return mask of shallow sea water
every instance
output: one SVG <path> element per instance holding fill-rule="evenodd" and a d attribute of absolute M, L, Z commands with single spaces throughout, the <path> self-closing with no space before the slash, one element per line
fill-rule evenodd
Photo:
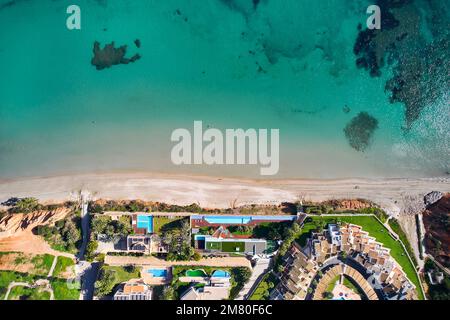
<path fill-rule="evenodd" d="M 202 120 L 205 126 L 220 128 L 280 128 L 280 172 L 275 178 L 410 177 L 443 175 L 449 169 L 449 123 L 448 94 L 427 109 L 407 133 L 404 129 L 404 105 L 390 103 L 385 84 L 392 72 L 389 67 L 383 68 L 381 78 L 372 78 L 366 70 L 356 68 L 353 46 L 358 33 L 357 25 L 365 22 L 368 1 L 261 0 L 256 8 L 250 0 L 135 1 L 79 0 L 82 18 L 82 30 L 68 31 L 65 26 L 67 1 L 0 0 L 0 178 L 114 170 L 145 170 L 163 172 L 259 177 L 259 166 L 174 166 L 170 160 L 170 133 L 177 128 L 192 129 L 194 120 Z M 134 63 L 98 71 L 90 64 L 94 41 L 128 46 L 127 58 L 138 52 L 143 57 Z M 350 147 L 343 130 L 351 118 L 364 111 L 378 119 L 378 128 L 367 151 L 359 152 Z M 141 41 L 141 49 L 134 45 L 135 38 Z"/>

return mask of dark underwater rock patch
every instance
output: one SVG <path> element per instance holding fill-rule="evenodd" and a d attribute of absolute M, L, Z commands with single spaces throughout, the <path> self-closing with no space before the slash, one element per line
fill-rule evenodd
<path fill-rule="evenodd" d="M 129 58 L 125 57 L 127 49 L 127 46 L 125 45 L 115 48 L 114 42 L 109 44 L 105 45 L 103 49 L 100 47 L 100 43 L 97 41 L 95 41 L 93 50 L 94 56 L 91 61 L 91 64 L 96 67 L 97 70 L 102 70 L 106 68 L 109 68 L 114 65 L 123 64 L 127 64 L 132 63 L 140 59 L 141 57 L 138 53 Z"/>
<path fill-rule="evenodd" d="M 344 129 L 345 135 L 351 147 L 358 151 L 363 152 L 370 146 L 374 132 L 378 127 L 378 120 L 366 112 L 361 112 L 350 121 Z"/>
<path fill-rule="evenodd" d="M 1 5 L 0 6 L 0 11 L 6 8 L 11 7 L 16 4 L 16 1 L 9 1 Z"/>
<path fill-rule="evenodd" d="M 445 19 L 437 18 L 446 15 L 445 8 L 440 6 L 438 1 L 428 1 L 425 8 L 419 8 L 427 14 L 424 20 L 417 6 L 426 4 L 407 0 L 379 0 L 375 2 L 382 8 L 382 30 L 370 30 L 361 28 L 354 45 L 354 51 L 357 67 L 365 69 L 374 77 L 381 76 L 381 70 L 385 64 L 392 66 L 393 77 L 386 82 L 385 90 L 390 93 L 390 103 L 402 103 L 405 107 L 405 116 L 406 128 L 410 128 L 413 122 L 418 120 L 424 108 L 440 99 L 450 85 L 450 77 L 448 72 L 450 65 L 450 59 L 448 23 Z M 421 29 L 426 20 L 430 27 L 433 37 L 432 41 L 427 40 L 422 33 Z"/>
<path fill-rule="evenodd" d="M 343 112 L 347 114 L 351 112 L 351 110 L 349 106 L 347 105 L 346 104 L 343 108 Z"/>
<path fill-rule="evenodd" d="M 417 50 L 416 54 L 409 57 L 396 66 L 393 78 L 388 81 L 385 87 L 387 91 L 391 92 L 390 102 L 393 103 L 399 102 L 405 105 L 405 112 L 406 128 L 410 128 L 413 122 L 419 118 L 424 107 L 432 104 L 445 94 L 450 86 L 450 75 L 448 71 L 450 68 L 450 58 L 448 53 L 450 52 L 450 39 L 441 39 L 440 41 L 436 41 L 429 45 Z"/>
<path fill-rule="evenodd" d="M 379 0 L 375 3 L 382 9 L 381 22 L 381 30 L 375 30 L 366 29 L 362 30 L 362 26 L 358 24 L 358 29 L 360 31 L 355 42 L 353 50 L 355 55 L 357 56 L 356 63 L 357 67 L 367 69 L 372 77 L 377 77 L 381 75 L 381 68 L 385 65 L 384 56 L 388 53 L 389 49 L 393 49 L 395 45 L 395 41 L 405 36 L 401 28 L 397 28 L 400 26 L 400 22 L 394 15 L 395 10 L 409 3 L 409 0 L 403 0 L 399 1 L 391 0 Z"/>
<path fill-rule="evenodd" d="M 219 0 L 227 6 L 232 10 L 239 12 L 245 16 L 247 16 L 252 12 L 256 11 L 258 7 L 258 6 L 261 2 L 261 0 L 248 0 L 244 1 L 240 0 Z"/>

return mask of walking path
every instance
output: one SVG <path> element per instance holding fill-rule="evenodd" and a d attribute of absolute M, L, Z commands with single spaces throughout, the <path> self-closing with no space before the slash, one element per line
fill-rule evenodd
<path fill-rule="evenodd" d="M 94 293 L 94 284 L 96 280 L 98 272 L 99 267 L 99 263 L 91 263 L 85 260 L 84 258 L 86 250 L 90 237 L 90 216 L 88 210 L 88 205 L 90 197 L 90 192 L 81 192 L 81 219 L 82 237 L 83 241 L 77 258 L 76 273 L 77 278 L 81 280 L 81 285 L 80 300 L 92 300 Z"/>
<path fill-rule="evenodd" d="M 270 264 L 271 259 L 265 258 L 259 258 L 256 263 L 253 269 L 252 274 L 248 282 L 244 286 L 239 293 L 235 300 L 247 300 L 251 295 L 256 288 L 266 272 L 269 270 Z"/>
<path fill-rule="evenodd" d="M 14 287 L 21 286 L 30 288 L 34 288 L 44 286 L 42 289 L 44 291 L 48 291 L 50 294 L 50 300 L 54 300 L 54 292 L 49 279 L 38 279 L 32 284 L 30 284 L 26 282 L 11 282 L 8 286 L 8 287 L 4 300 L 8 300 L 9 295 L 11 291 Z M 58 257 L 59 256 L 55 255 L 50 269 L 47 275 L 47 278 L 53 277 L 52 276 L 57 263 Z"/>
<path fill-rule="evenodd" d="M 8 286 L 7 291 L 5 295 L 5 296 L 4 300 L 8 300 L 9 295 L 11 290 L 15 287 L 18 286 L 31 287 L 31 285 L 27 283 L 23 282 L 11 282 Z"/>
<path fill-rule="evenodd" d="M 101 264 L 97 262 L 91 263 L 84 261 L 80 261 L 81 268 L 80 266 L 79 273 L 82 280 L 81 285 L 80 300 L 92 300 L 94 296 L 94 285 L 97 278 L 98 272 Z"/>
<path fill-rule="evenodd" d="M 47 276 L 48 278 L 51 277 L 54 271 L 56 264 L 57 264 L 58 256 L 54 256 L 54 259 L 51 267 Z"/>
<path fill-rule="evenodd" d="M 11 290 L 15 287 L 21 286 L 29 288 L 35 288 L 41 286 L 46 286 L 41 289 L 44 291 L 46 291 L 50 293 L 50 300 L 54 300 L 54 293 L 49 281 L 45 279 L 38 279 L 34 284 L 30 284 L 25 282 L 12 282 L 8 285 L 7 292 L 6 292 L 4 300 L 8 300 Z"/>
<path fill-rule="evenodd" d="M 432 256 L 428 254 L 427 257 L 431 260 L 441 269 L 449 276 L 450 276 L 450 270 L 444 266 L 439 262 Z"/>
<path fill-rule="evenodd" d="M 83 241 L 79 252 L 78 257 L 79 260 L 83 260 L 89 238 L 89 234 L 90 230 L 89 231 L 90 223 L 90 217 L 88 213 L 88 195 L 82 194 L 81 197 L 81 219 L 82 237 Z"/>

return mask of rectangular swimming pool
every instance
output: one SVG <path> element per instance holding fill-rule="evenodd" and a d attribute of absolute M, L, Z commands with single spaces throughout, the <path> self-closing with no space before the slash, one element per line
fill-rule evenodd
<path fill-rule="evenodd" d="M 247 224 L 253 221 L 272 221 L 276 222 L 289 221 L 293 221 L 298 217 L 294 215 L 251 215 L 203 215 L 205 216 L 199 215 L 193 215 L 190 219 L 199 220 L 203 220 L 211 224 L 228 224 L 226 225 L 235 224 Z"/>
<path fill-rule="evenodd" d="M 247 224 L 251 221 L 251 217 L 237 216 L 215 216 L 213 217 L 205 217 L 205 219 L 208 223 L 213 224 Z"/>
<path fill-rule="evenodd" d="M 153 232 L 153 217 L 150 215 L 138 215 L 137 218 L 137 227 L 140 228 L 147 229 L 148 234 Z"/>
<path fill-rule="evenodd" d="M 151 274 L 153 277 L 162 278 L 166 278 L 167 276 L 167 270 L 165 269 L 148 269 L 147 272 Z"/>
<path fill-rule="evenodd" d="M 223 270 L 215 270 L 212 275 L 212 277 L 221 278 L 229 278 L 230 276 L 231 275 L 227 272 Z"/>

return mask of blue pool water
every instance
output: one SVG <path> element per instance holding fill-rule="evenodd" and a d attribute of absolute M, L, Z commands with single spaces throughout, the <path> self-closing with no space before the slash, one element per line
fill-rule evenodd
<path fill-rule="evenodd" d="M 292 221 L 296 219 L 296 216 L 273 216 L 275 215 L 267 216 L 237 216 L 208 216 L 194 215 L 191 219 L 199 220 L 203 219 L 209 223 L 214 224 L 246 224 L 253 220 L 274 221 Z"/>
<path fill-rule="evenodd" d="M 215 224 L 246 224 L 250 222 L 251 220 L 251 217 L 234 216 L 219 216 L 215 217 L 206 217 L 205 219 L 208 223 Z"/>
<path fill-rule="evenodd" d="M 153 231 L 153 225 L 152 216 L 144 215 L 141 215 L 137 216 L 137 227 L 147 229 L 148 233 L 152 233 Z"/>
<path fill-rule="evenodd" d="M 292 221 L 296 219 L 297 217 L 293 215 L 291 216 L 253 216 L 253 219 L 256 220 L 260 220 L 285 221 Z"/>
<path fill-rule="evenodd" d="M 213 272 L 212 277 L 223 278 L 229 278 L 230 276 L 231 275 L 227 272 L 222 270 L 217 270 Z"/>
<path fill-rule="evenodd" d="M 158 277 L 163 278 L 167 277 L 167 270 L 165 269 L 148 269 L 148 271 L 147 272 L 151 274 L 154 277 Z"/>

